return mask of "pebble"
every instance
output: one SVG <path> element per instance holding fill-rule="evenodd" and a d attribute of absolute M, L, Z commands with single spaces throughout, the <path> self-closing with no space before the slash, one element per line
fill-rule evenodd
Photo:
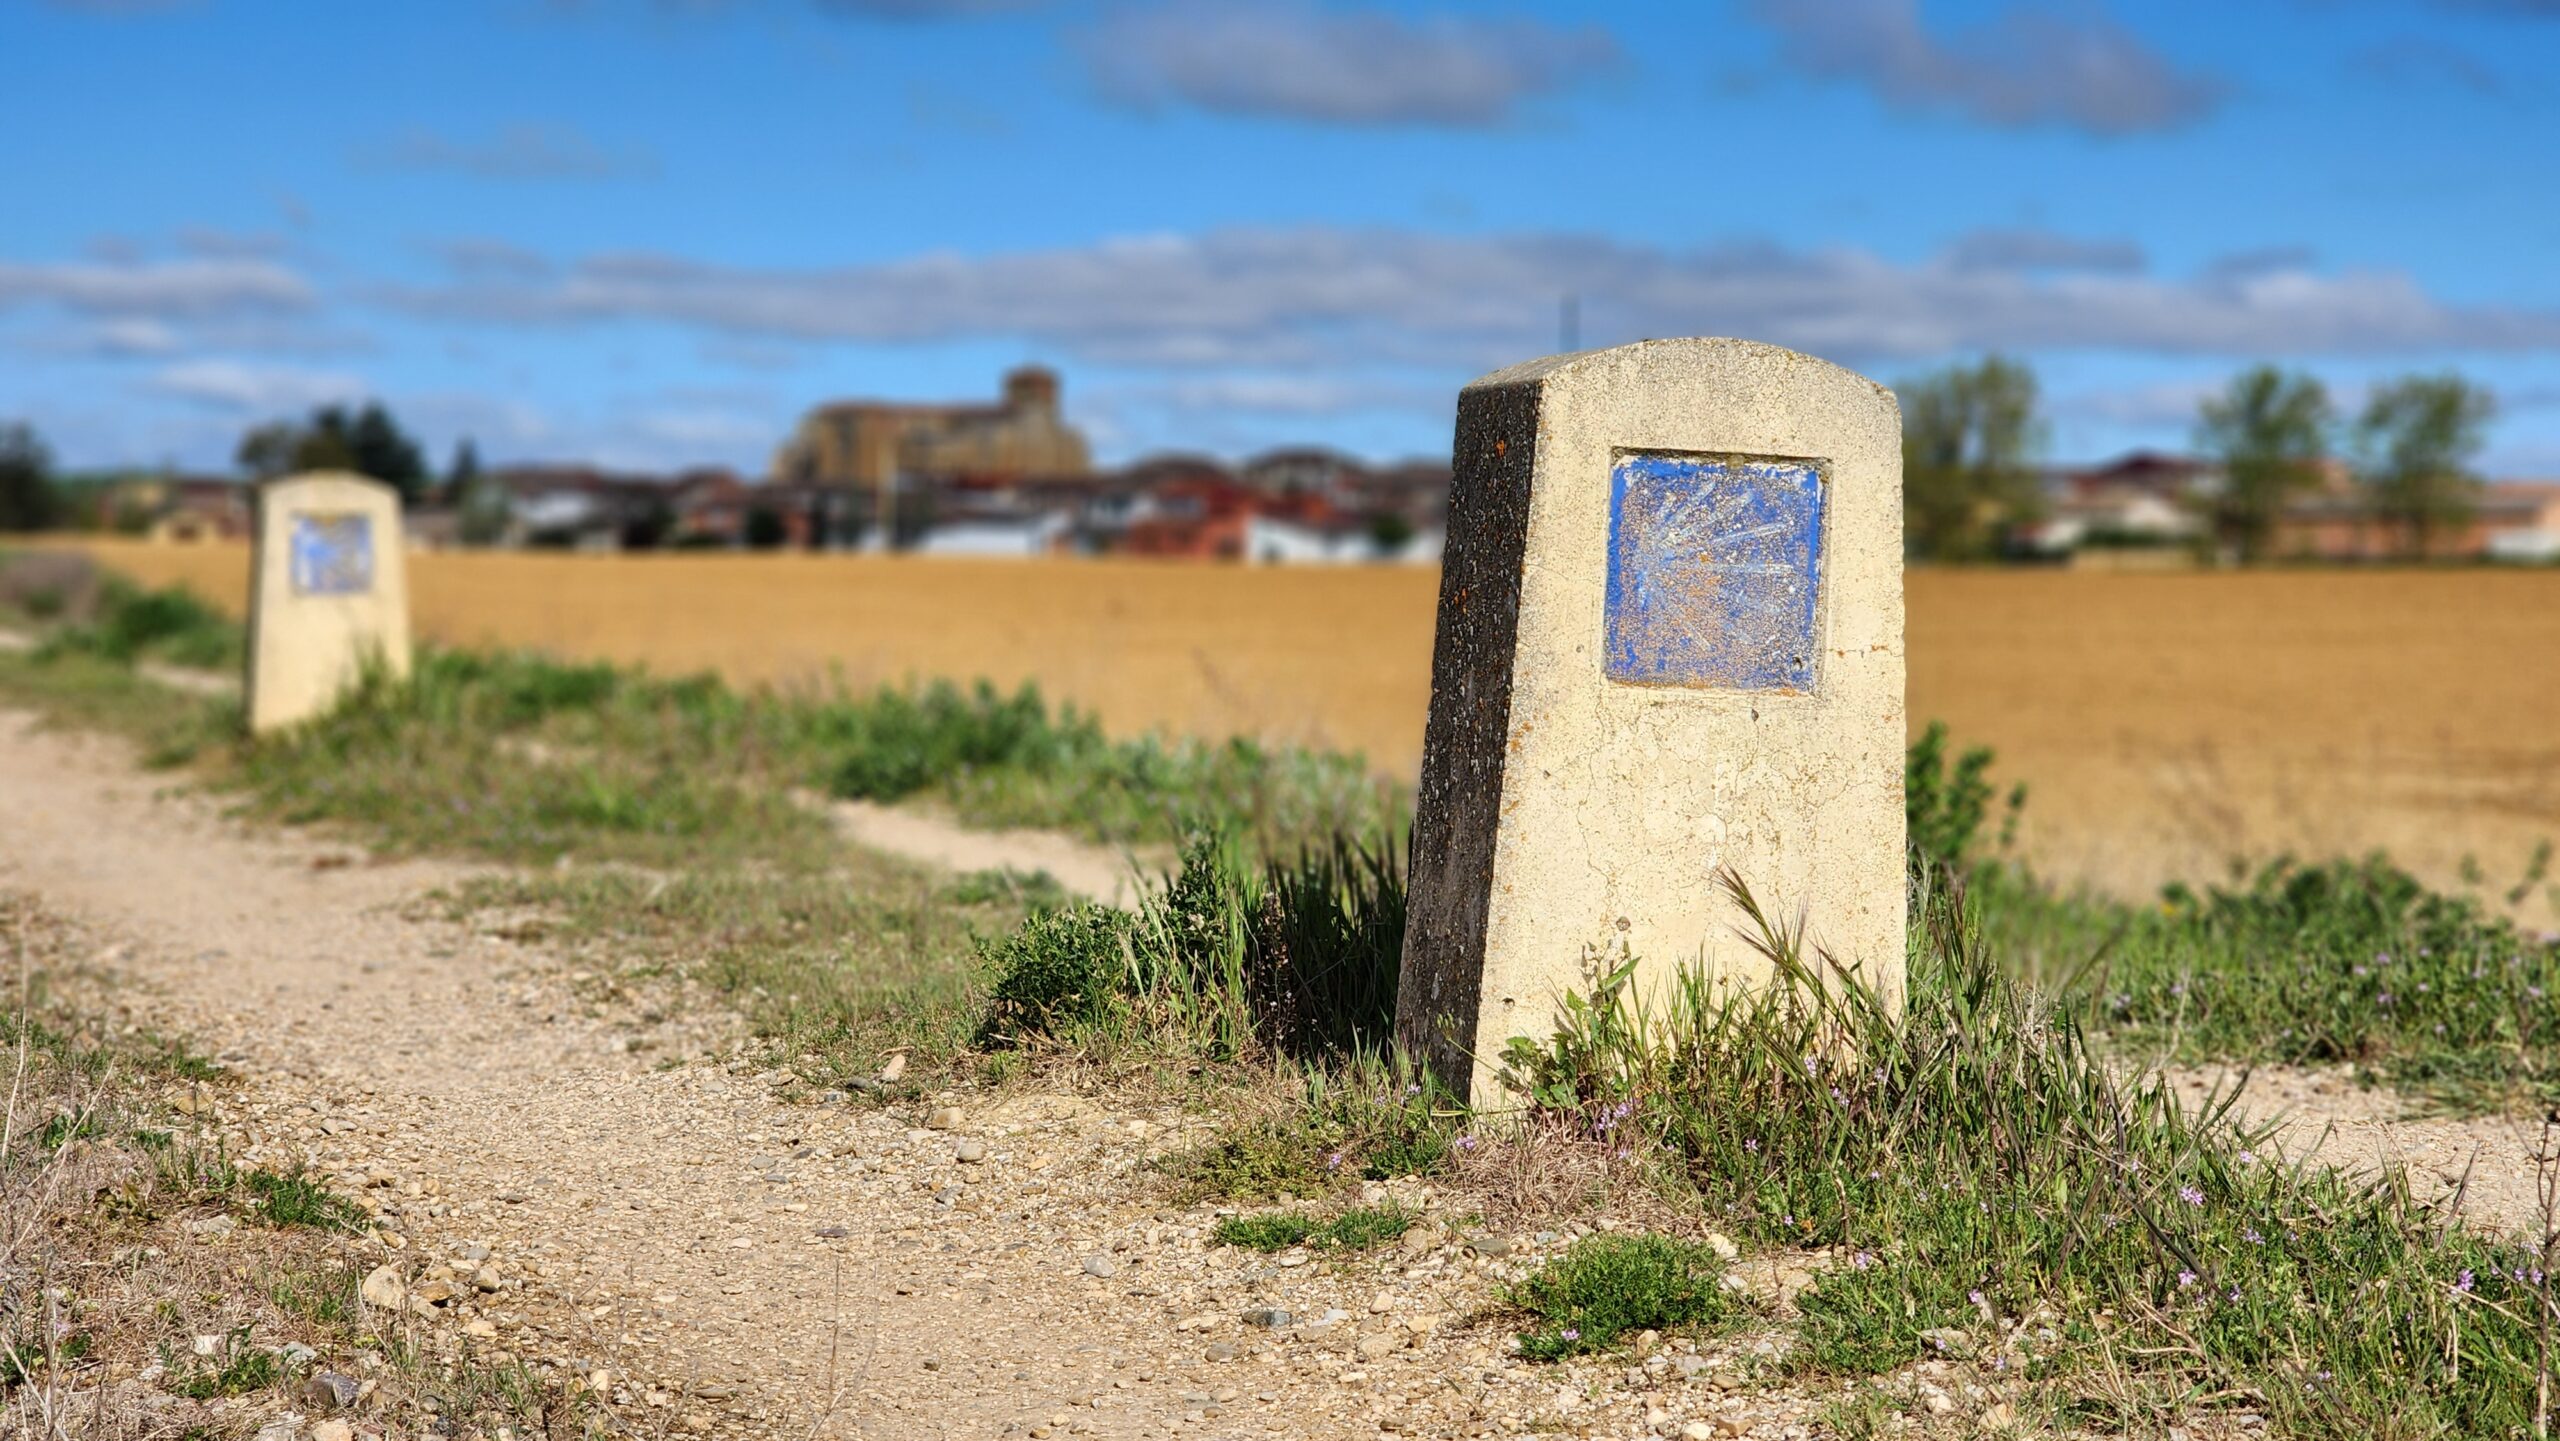
<path fill-rule="evenodd" d="M 1242 1320 L 1247 1325 L 1271 1329 L 1289 1326 L 1294 1318 L 1288 1310 L 1277 1308 L 1255 1308 L 1244 1311 Z"/>
<path fill-rule="evenodd" d="M 1096 1254 L 1085 1259 L 1082 1268 L 1085 1274 L 1097 1278 L 1108 1279 L 1114 1276 L 1117 1270 L 1116 1264 L 1107 1256 Z"/>
<path fill-rule="evenodd" d="M 360 1298 L 365 1305 L 379 1309 L 396 1310 L 402 1306 L 406 1298 L 406 1285 L 397 1267 L 387 1264 L 376 1268 L 365 1277 L 360 1287 Z"/>
<path fill-rule="evenodd" d="M 973 1139 L 957 1142 L 954 1153 L 957 1161 L 966 1164 L 975 1164 L 983 1161 L 988 1153 L 984 1142 Z"/>
<path fill-rule="evenodd" d="M 305 1381 L 299 1391 L 301 1401 L 324 1413 L 347 1409 L 355 1404 L 361 1392 L 361 1383 L 354 1378 L 340 1373 L 323 1371 L 314 1374 Z M 315 1430 L 314 1441 L 322 1440 Z"/>
<path fill-rule="evenodd" d="M 891 1055 L 881 1068 L 878 1075 L 879 1082 L 883 1084 L 894 1083 L 904 1075 L 908 1064 L 907 1053 L 899 1052 Z"/>
<path fill-rule="evenodd" d="M 311 1429 L 309 1441 L 353 1441 L 354 1431 L 350 1423 L 341 1419 L 331 1419 L 320 1422 Z"/>
<path fill-rule="evenodd" d="M 925 1120 L 925 1127 L 931 1130 L 955 1130 L 962 1124 L 963 1116 L 959 1108 L 951 1106 L 941 1106 L 931 1109 Z"/>

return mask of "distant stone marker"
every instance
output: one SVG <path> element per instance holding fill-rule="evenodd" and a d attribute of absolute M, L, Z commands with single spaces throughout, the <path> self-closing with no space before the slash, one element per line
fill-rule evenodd
<path fill-rule="evenodd" d="M 253 733 L 294 725 L 324 712 L 375 662 L 396 676 L 407 676 L 411 660 L 400 503 L 393 488 L 354 474 L 333 471 L 282 478 L 259 486 L 253 535 L 246 704 Z"/>
<path fill-rule="evenodd" d="M 1836 366 L 1773 346 L 1728 339 L 1682 339 L 1546 358 L 1483 377 L 1462 391 L 1399 1001 L 1398 1037 L 1446 1080 L 1485 1098 L 1507 1039 L 1550 1034 L 1561 996 L 1586 985 L 1586 962 L 1635 955 L 1647 986 L 1702 958 L 1726 981 L 1764 981 L 1769 967 L 1735 934 L 1739 916 L 1714 879 L 1730 865 L 1776 917 L 1806 916 L 1809 941 L 1898 1001 L 1904 964 L 1904 680 L 1899 413 L 1890 391 Z"/>

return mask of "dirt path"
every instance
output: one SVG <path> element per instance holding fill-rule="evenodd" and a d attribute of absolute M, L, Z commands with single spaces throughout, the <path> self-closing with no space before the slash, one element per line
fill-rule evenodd
<path fill-rule="evenodd" d="M 1123 854 L 1057 832 L 1023 829 L 989 831 L 966 827 L 940 816 L 875 803 L 804 795 L 802 802 L 824 810 L 841 836 L 855 844 L 954 872 L 1008 869 L 1024 873 L 1046 872 L 1072 895 L 1126 907 L 1137 902 L 1151 872 L 1162 869 L 1165 859 Z"/>
<path fill-rule="evenodd" d="M 1242 1255 L 1205 1244 L 1213 1211 L 1160 1209 L 1158 1185 L 1134 1172 L 1198 1122 L 1065 1096 L 1019 1095 L 928 1130 L 919 1116 L 777 1102 L 779 1075 L 712 1058 L 728 1035 L 724 1017 L 673 1019 L 608 999 L 612 981 L 439 917 L 421 898 L 465 872 L 449 865 L 349 863 L 343 846 L 250 832 L 134 770 L 117 745 L 0 715 L 0 887 L 29 891 L 116 943 L 101 957 L 143 995 L 140 1008 L 211 1047 L 244 1078 L 214 1119 L 248 1161 L 314 1164 L 377 1210 L 392 1262 L 442 1261 L 459 1293 L 438 1312 L 486 1350 L 567 1377 L 602 1370 L 627 1422 L 646 1432 L 916 1438 L 1073 1435 L 1356 1438 L 1472 1435 L 1564 1414 L 1636 1430 L 1646 1413 L 1730 1419 L 1729 1435 L 1802 1436 L 1813 1397 L 1724 1386 L 1742 1356 L 1660 1356 L 1628 1386 L 1623 1362 L 1549 1370 L 1509 1361 L 1498 1325 L 1468 1322 L 1545 1244 L 1467 1245 L 1436 1224 L 1371 1262 Z M 1263 1307 L 1287 1311 L 1274 1327 L 1251 1324 Z"/>
<path fill-rule="evenodd" d="M 2368 1175 L 2394 1165 L 2405 1169 L 2415 1198 L 2458 1214 L 2471 1224 L 2519 1238 L 2540 1236 L 2542 1222 L 2535 1155 L 2544 1143 L 2545 1123 L 2530 1116 L 2432 1117 L 2394 1091 L 2362 1087 L 2348 1071 L 2269 1068 L 2250 1073 L 2241 1087 L 2241 1114 L 2255 1121 L 2278 1123 L 2277 1150 Z M 2170 1073 L 2182 1096 L 2193 1105 L 2242 1081 L 2233 1068 L 2181 1068 Z"/>

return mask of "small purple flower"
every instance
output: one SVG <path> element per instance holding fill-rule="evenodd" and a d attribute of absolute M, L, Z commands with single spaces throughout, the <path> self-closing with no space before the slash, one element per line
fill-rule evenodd
<path fill-rule="evenodd" d="M 2380 1006 L 2387 1008 L 2394 1006 L 2394 998 L 2391 992 L 2385 991 L 2378 993 L 2377 1001 Z"/>
<path fill-rule="evenodd" d="M 2181 1288 L 2190 1288 L 2198 1281 L 2198 1275 L 2190 1270 L 2182 1270 L 2178 1274 L 2178 1283 Z"/>
<path fill-rule="evenodd" d="M 1744 1149 L 1749 1153 L 1756 1154 L 1759 1150 L 1759 1143 L 1755 1138 L 1745 1140 Z"/>
<path fill-rule="evenodd" d="M 1470 1133 L 1464 1133 L 1455 1138 L 1454 1145 L 1463 1152 L 1471 1152 L 1477 1144 L 1476 1138 Z"/>
<path fill-rule="evenodd" d="M 2466 1268 L 2461 1273 L 2452 1290 L 2458 1293 L 2469 1293 L 2474 1289 L 2475 1277 L 2472 1269 Z"/>
<path fill-rule="evenodd" d="M 2180 1199 L 2192 1208 L 2204 1205 L 2204 1196 L 2199 1188 L 2192 1186 L 2185 1186 L 2180 1188 L 2179 1193 Z"/>
<path fill-rule="evenodd" d="M 1862 1271 L 1871 1268 L 1875 1263 L 1875 1259 L 1871 1253 L 1861 1251 L 1854 1254 L 1851 1262 L 1854 1269 Z"/>
<path fill-rule="evenodd" d="M 1578 1342 L 1581 1338 L 1581 1334 L 1578 1328 L 1566 1328 L 1561 1333 L 1561 1338 L 1568 1342 Z"/>
<path fill-rule="evenodd" d="M 1973 1289 L 1968 1294 L 1968 1299 L 1975 1307 L 1982 1307 L 1987 1304 L 1984 1294 L 1980 1289 Z"/>
<path fill-rule="evenodd" d="M 1339 1169 L 1345 1157 L 1341 1151 L 1335 1151 L 1329 1155 L 1325 1163 L 1328 1170 L 1335 1170 Z"/>
<path fill-rule="evenodd" d="M 2237 1158 L 2239 1164 L 2244 1167 L 2253 1166 L 2257 1159 L 2252 1151 L 2244 1149 L 2238 1153 Z"/>
<path fill-rule="evenodd" d="M 2254 1226 L 2244 1227 L 2243 1236 L 2248 1243 L 2255 1245 L 2264 1243 L 2265 1238 Z"/>

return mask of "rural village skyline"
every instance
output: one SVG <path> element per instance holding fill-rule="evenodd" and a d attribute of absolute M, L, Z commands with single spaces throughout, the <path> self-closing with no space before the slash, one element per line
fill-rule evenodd
<path fill-rule="evenodd" d="M 12 228 L 0 245 L 0 391 L 69 464 L 226 468 L 246 426 L 336 401 L 386 400 L 441 459 L 467 435 L 491 461 L 572 460 L 643 469 L 723 463 L 756 475 L 809 406 L 846 396 L 949 401 L 1021 360 L 1056 366 L 1100 460 L 1314 442 L 1375 459 L 1444 455 L 1454 390 L 1480 371 L 1555 348 L 1566 296 L 1584 346 L 1676 333 L 1737 334 L 1796 346 L 1890 382 L 1988 350 L 2025 356 L 2043 377 L 2055 457 L 2186 444 L 2200 397 L 2260 359 L 2311 369 L 2348 404 L 2390 375 L 2460 368 L 2498 395 L 2485 472 L 2560 474 L 2560 206 L 2544 183 L 2555 99 L 2532 80 L 2560 51 L 2560 12 L 2533 0 L 2259 0 L 2221 7 L 1740 0 L 1676 15 L 1653 7 L 1035 3 L 1023 0 L 497 0 L 402 14 L 243 0 L 0 0 L 23 78 L 0 102 L 14 134 Z"/>

